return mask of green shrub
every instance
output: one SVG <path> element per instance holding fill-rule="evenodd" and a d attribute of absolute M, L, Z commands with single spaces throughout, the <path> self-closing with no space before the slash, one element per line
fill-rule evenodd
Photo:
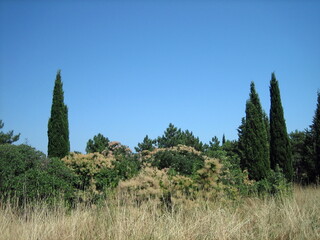
<path fill-rule="evenodd" d="M 221 157 L 222 167 L 221 172 L 219 180 L 225 187 L 224 191 L 229 198 L 234 199 L 240 196 L 248 196 L 255 192 L 254 180 L 249 180 L 248 172 L 241 169 L 240 164 L 240 160 L 237 156 L 230 157 L 225 154 Z"/>
<path fill-rule="evenodd" d="M 271 170 L 267 178 L 259 181 L 255 183 L 256 191 L 259 195 L 287 195 L 292 193 L 292 184 L 289 182 L 287 180 L 281 169 L 280 169 L 278 165 L 277 165 L 275 170 Z"/>
<path fill-rule="evenodd" d="M 168 168 L 179 174 L 186 175 L 191 175 L 204 166 L 204 158 L 201 153 L 197 151 L 193 148 L 182 145 L 178 145 L 177 147 L 158 149 L 156 149 L 144 158 L 153 165 L 152 166 L 162 169 Z"/>
<path fill-rule="evenodd" d="M 47 159 L 44 154 L 29 146 L 25 145 L 6 145 L 0 145 L 0 190 L 2 198 L 16 198 L 19 202 L 26 201 L 43 200 L 52 201 L 56 198 L 63 198 L 66 200 L 72 200 L 73 196 L 73 186 L 74 177 L 69 169 L 58 159 Z"/>

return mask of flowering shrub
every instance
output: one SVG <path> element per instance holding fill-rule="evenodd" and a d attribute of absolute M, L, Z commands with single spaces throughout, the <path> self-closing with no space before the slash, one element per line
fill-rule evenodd
<path fill-rule="evenodd" d="M 193 148 L 180 145 L 179 146 L 170 148 L 158 149 L 144 153 L 143 161 L 145 166 L 136 177 L 119 183 L 118 190 L 121 194 L 127 194 L 134 195 L 137 201 L 140 202 L 149 199 L 157 199 L 165 202 L 166 205 L 173 203 L 178 203 L 198 199 L 214 199 L 221 195 L 221 191 L 224 187 L 220 180 L 222 166 L 218 159 L 215 159 L 204 156 Z M 183 161 L 184 159 L 188 164 L 182 164 L 178 160 Z M 178 168 L 187 166 L 188 171 Z M 178 159 L 175 159 L 176 155 Z"/>
<path fill-rule="evenodd" d="M 106 154 L 102 153 L 88 153 L 90 154 L 72 153 L 61 160 L 73 171 L 77 178 L 76 186 L 78 190 L 78 197 L 89 200 L 104 195 L 107 189 L 111 189 L 117 186 L 120 180 L 124 180 L 136 175 L 139 169 L 139 163 L 136 157 L 129 152 L 127 148 L 117 143 L 111 142 L 112 146 L 117 146 L 109 150 Z"/>
<path fill-rule="evenodd" d="M 95 177 L 102 171 L 107 169 L 111 169 L 114 167 L 112 163 L 115 160 L 112 158 L 108 158 L 103 155 L 99 153 L 79 154 L 75 153 L 71 153 L 62 159 L 69 168 L 75 173 L 78 178 L 77 184 L 78 189 L 84 190 L 88 190 L 94 192 L 98 191 L 97 190 Z"/>

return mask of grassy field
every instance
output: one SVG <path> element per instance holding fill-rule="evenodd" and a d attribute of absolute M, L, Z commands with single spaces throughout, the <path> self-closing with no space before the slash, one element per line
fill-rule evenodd
<path fill-rule="evenodd" d="M 307 188 L 295 187 L 293 197 L 277 198 L 270 197 L 265 199 L 253 198 L 243 199 L 238 202 L 198 202 L 181 205 L 176 205 L 169 211 L 164 211 L 155 200 L 147 202 L 138 207 L 133 204 L 122 204 L 116 199 L 110 200 L 100 207 L 85 207 L 80 205 L 71 211 L 67 211 L 64 207 L 58 205 L 53 208 L 49 208 L 41 204 L 19 210 L 11 205 L 1 203 L 0 208 L 0 239 L 24 240 L 31 239 L 37 240 L 56 239 L 138 239 L 290 239 L 320 239 L 320 188 Z"/>

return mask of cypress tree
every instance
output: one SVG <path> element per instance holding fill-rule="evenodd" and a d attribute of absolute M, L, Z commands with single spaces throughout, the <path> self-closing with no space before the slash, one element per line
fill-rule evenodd
<path fill-rule="evenodd" d="M 270 84 L 270 95 L 271 99 L 270 116 L 270 161 L 272 169 L 276 169 L 277 164 L 282 169 L 285 176 L 287 180 L 292 181 L 293 177 L 293 172 L 292 155 L 289 138 L 287 132 L 283 109 L 281 101 L 279 86 L 274 73 L 272 73 Z"/>
<path fill-rule="evenodd" d="M 58 70 L 55 81 L 51 111 L 51 116 L 48 122 L 48 157 L 55 157 L 62 158 L 68 154 L 70 150 L 69 134 L 68 113 L 68 108 L 64 103 L 64 99 L 63 84 L 61 80 L 61 72 L 62 71 Z"/>
<path fill-rule="evenodd" d="M 243 121 L 244 126 L 240 127 L 242 128 L 241 134 L 244 134 L 239 136 L 240 143 L 243 147 L 242 151 L 243 151 L 241 162 L 241 167 L 248 170 L 249 176 L 252 179 L 256 180 L 260 180 L 267 177 L 270 170 L 269 153 L 269 149 L 268 138 L 265 124 L 265 120 L 259 97 L 255 89 L 254 83 L 252 81 L 250 88 L 250 97 L 246 104 L 246 117 Z"/>
<path fill-rule="evenodd" d="M 222 147 L 226 142 L 225 133 L 224 135 L 223 133 L 222 142 Z"/>
<path fill-rule="evenodd" d="M 311 131 L 313 136 L 314 142 L 314 158 L 316 169 L 316 176 L 319 177 L 320 177 L 320 91 L 318 91 L 317 96 L 317 106 L 311 127 Z"/>
<path fill-rule="evenodd" d="M 240 165 L 243 170 L 246 169 L 247 164 L 245 156 L 245 130 L 246 120 L 244 116 L 241 120 L 241 124 L 238 128 L 237 130 L 238 132 L 237 152 L 237 153 L 240 158 Z"/>

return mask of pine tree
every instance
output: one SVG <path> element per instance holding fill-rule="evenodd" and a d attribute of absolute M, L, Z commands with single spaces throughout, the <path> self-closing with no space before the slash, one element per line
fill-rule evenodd
<path fill-rule="evenodd" d="M 3 144 L 12 144 L 14 142 L 18 141 L 20 137 L 20 133 L 17 135 L 13 135 L 13 130 L 12 130 L 7 133 L 3 133 L 5 132 L 0 131 L 0 145 Z M 1 130 L 4 126 L 4 124 L 2 120 L 0 120 L 0 128 Z"/>
<path fill-rule="evenodd" d="M 68 108 L 64 103 L 64 99 L 63 84 L 61 80 L 61 72 L 62 71 L 58 70 L 55 81 L 51 111 L 51 116 L 48 122 L 48 157 L 55 157 L 62 158 L 68 154 L 70 150 L 69 134 L 68 113 Z"/>
<path fill-rule="evenodd" d="M 168 127 L 165 131 L 163 136 L 159 137 L 158 136 L 157 143 L 159 148 L 169 148 L 175 146 L 176 146 L 179 144 L 181 144 L 181 129 L 176 128 L 171 122 Z"/>
<path fill-rule="evenodd" d="M 281 101 L 279 86 L 274 73 L 272 73 L 270 84 L 270 96 L 271 100 L 270 115 L 270 161 L 272 169 L 276 169 L 277 164 L 282 169 L 285 176 L 287 180 L 292 181 L 293 177 L 293 172 L 292 155 L 289 138 L 287 132 L 283 109 Z"/>
<path fill-rule="evenodd" d="M 269 148 L 268 139 L 262 107 L 261 106 L 259 97 L 255 89 L 254 83 L 252 81 L 250 88 L 250 97 L 246 104 L 246 118 L 241 122 L 245 125 L 239 127 L 239 144 L 242 148 L 242 152 L 241 167 L 248 170 L 249 176 L 252 179 L 256 180 L 260 180 L 267 177 L 270 170 L 269 153 Z"/>
<path fill-rule="evenodd" d="M 142 143 L 138 143 L 138 145 L 139 146 L 135 147 L 136 152 L 141 152 L 146 150 L 151 151 L 155 149 L 154 145 L 156 141 L 149 138 L 147 134 L 144 139 Z"/>
<path fill-rule="evenodd" d="M 109 143 L 109 139 L 105 137 L 101 134 L 99 132 L 99 134 L 94 136 L 93 139 L 89 139 L 87 143 L 86 150 L 87 153 L 92 153 L 97 152 L 101 153 L 105 150 L 108 150 Z"/>

